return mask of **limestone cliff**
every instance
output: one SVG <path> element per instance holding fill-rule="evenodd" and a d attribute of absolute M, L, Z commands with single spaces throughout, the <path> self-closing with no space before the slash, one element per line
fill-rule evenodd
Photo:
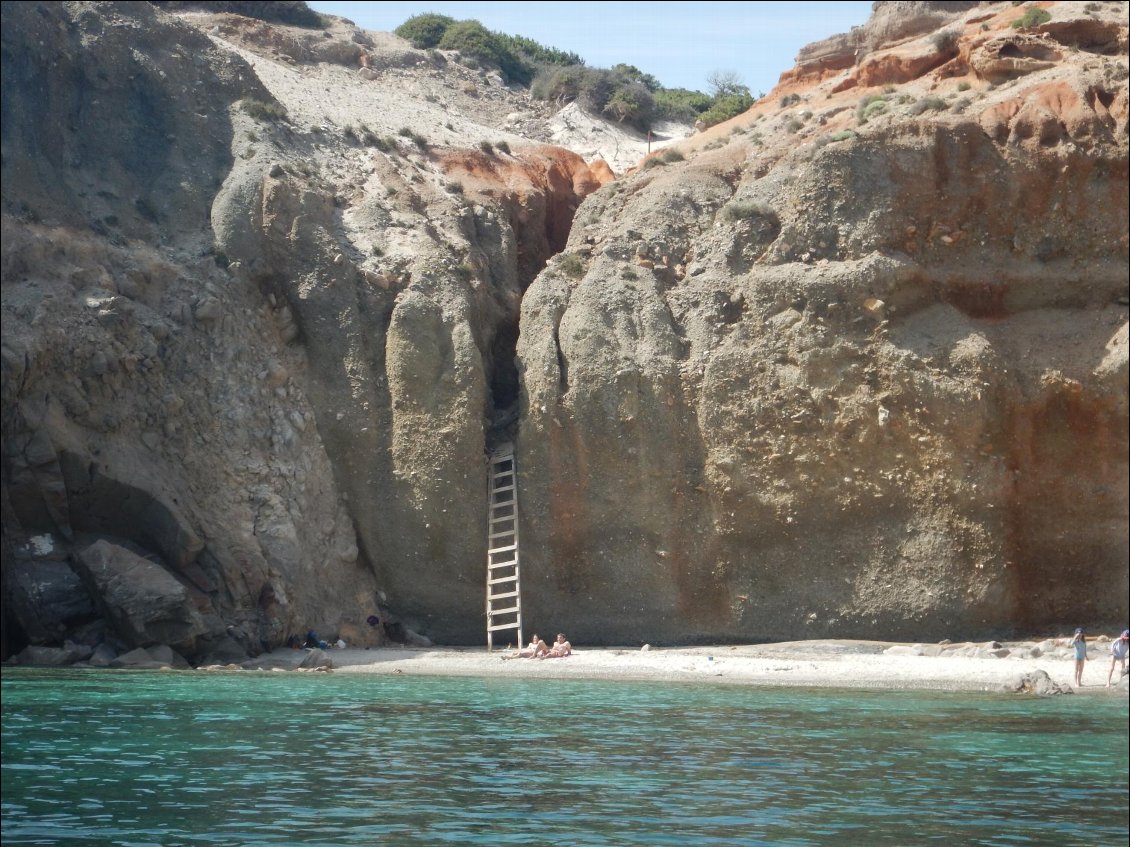
<path fill-rule="evenodd" d="M 358 644 L 405 638 L 482 642 L 486 509 L 484 450 L 501 438 L 518 443 L 526 620 L 595 644 L 816 636 L 917 638 L 1027 631 L 1074 621 L 1116 625 L 1128 615 L 1127 4 L 1046 3 L 1049 21 L 1015 29 L 1024 8 L 1007 3 L 880 3 L 866 28 L 811 48 L 751 112 L 664 151 L 617 180 L 606 166 L 514 132 L 548 118 L 521 94 L 445 55 L 337 22 L 323 32 L 200 12 L 169 14 L 142 3 L 3 4 L 3 388 L 4 654 L 28 644 L 170 644 L 196 662 L 252 654 L 311 627 Z"/>

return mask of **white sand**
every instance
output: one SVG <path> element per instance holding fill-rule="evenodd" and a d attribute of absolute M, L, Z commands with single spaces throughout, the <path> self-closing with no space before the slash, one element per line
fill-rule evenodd
<path fill-rule="evenodd" d="M 1020 658 L 1039 642 L 1010 643 L 1011 655 L 1004 657 L 912 655 L 919 651 L 938 652 L 938 645 L 893 645 L 889 643 L 823 640 L 759 645 L 638 649 L 620 648 L 576 649 L 570 657 L 550 659 L 504 659 L 508 651 L 487 652 L 485 648 L 413 648 L 333 649 L 326 651 L 336 672 L 349 673 L 601 680 L 627 680 L 768 686 L 995 691 L 1023 674 L 1044 669 L 1056 683 L 1071 685 L 1074 665 L 1062 645 L 1035 658 Z M 1094 643 L 1079 693 L 1113 693 L 1105 687 L 1108 669 L 1107 644 Z M 278 650 L 268 660 L 291 668 L 304 658 L 307 651 Z M 1113 688 L 1125 697 L 1126 685 Z"/>

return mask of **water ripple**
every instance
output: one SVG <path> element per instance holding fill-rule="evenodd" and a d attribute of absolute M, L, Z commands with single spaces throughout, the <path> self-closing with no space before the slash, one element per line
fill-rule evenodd
<path fill-rule="evenodd" d="M 3 671 L 3 844 L 91 844 L 280 847 L 284 845 L 656 845 L 909 845 L 1095 845 L 1127 841 L 1127 710 L 1124 702 L 1099 713 L 1080 698 L 1039 701 L 987 696 L 796 691 L 570 682 L 337 676 Z"/>

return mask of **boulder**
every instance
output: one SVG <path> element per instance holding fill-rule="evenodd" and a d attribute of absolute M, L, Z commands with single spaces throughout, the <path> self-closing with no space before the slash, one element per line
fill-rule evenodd
<path fill-rule="evenodd" d="M 137 648 L 118 656 L 109 663 L 108 667 L 115 669 L 157 669 L 168 667 L 168 663 L 156 659 L 144 648 Z"/>
<path fill-rule="evenodd" d="M 102 540 L 84 549 L 77 558 L 77 566 L 87 586 L 104 615 L 128 644 L 143 646 L 169 644 L 182 653 L 194 653 L 197 638 L 205 632 L 205 625 L 185 586 L 161 566 L 126 549 Z"/>
<path fill-rule="evenodd" d="M 109 667 L 119 654 L 117 650 L 107 643 L 103 642 L 95 647 L 91 655 L 87 660 L 87 664 L 96 667 Z"/>
<path fill-rule="evenodd" d="M 73 653 L 65 648 L 34 645 L 27 645 L 14 659 L 14 663 L 29 666 L 59 666 L 70 665 L 75 661 Z"/>
<path fill-rule="evenodd" d="M 1035 670 L 1016 677 L 1013 681 L 1002 686 L 1002 690 L 1006 692 L 1024 693 L 1039 696 L 1047 696 L 1074 693 L 1071 687 L 1054 682 L 1044 670 Z"/>
<path fill-rule="evenodd" d="M 236 640 L 225 634 L 225 635 L 200 640 L 199 651 L 204 658 L 200 661 L 200 665 L 238 665 L 247 661 L 249 657 L 246 651 Z"/>
<path fill-rule="evenodd" d="M 315 648 L 309 651 L 297 667 L 300 669 L 305 669 L 309 670 L 322 668 L 329 669 L 333 668 L 333 662 L 329 655 L 323 650 Z"/>
<path fill-rule="evenodd" d="M 80 578 L 65 561 L 37 558 L 16 558 L 6 567 L 8 608 L 31 644 L 44 644 L 61 640 L 68 630 L 68 625 L 94 615 L 94 605 Z"/>
<path fill-rule="evenodd" d="M 169 667 L 182 670 L 191 668 L 190 663 L 182 656 L 167 645 L 157 645 L 146 649 L 153 660 L 161 663 Z"/>

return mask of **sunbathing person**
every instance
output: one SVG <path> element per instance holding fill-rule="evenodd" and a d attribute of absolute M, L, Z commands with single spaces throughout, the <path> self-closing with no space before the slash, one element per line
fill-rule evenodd
<path fill-rule="evenodd" d="M 528 647 L 515 653 L 502 657 L 503 659 L 526 658 L 537 658 L 542 657 L 548 653 L 550 649 L 546 643 L 536 634 L 534 634 Z"/>
<path fill-rule="evenodd" d="M 571 645 L 563 633 L 558 633 L 555 642 L 541 658 L 548 658 L 563 657 L 571 655 Z"/>

